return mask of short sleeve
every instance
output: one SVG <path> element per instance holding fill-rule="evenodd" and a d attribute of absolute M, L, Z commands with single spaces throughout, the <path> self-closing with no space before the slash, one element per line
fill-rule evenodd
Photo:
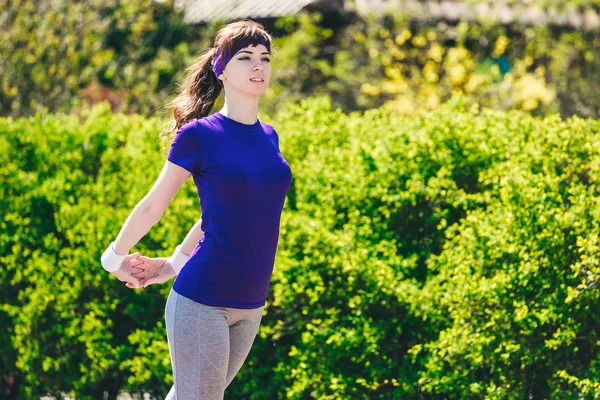
<path fill-rule="evenodd" d="M 269 127 L 271 131 L 270 137 L 278 152 L 280 152 L 279 145 L 279 138 L 277 133 L 273 127 L 269 125 Z"/>
<path fill-rule="evenodd" d="M 193 174 L 197 174 L 203 166 L 203 155 L 200 140 L 200 133 L 197 120 L 192 120 L 181 127 L 177 132 L 170 146 L 169 152 L 167 156 L 167 160 L 185 169 Z"/>

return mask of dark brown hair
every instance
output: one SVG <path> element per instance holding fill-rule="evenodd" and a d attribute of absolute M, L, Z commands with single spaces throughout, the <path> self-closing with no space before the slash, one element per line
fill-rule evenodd
<path fill-rule="evenodd" d="M 267 50 L 271 51 L 272 36 L 266 32 L 263 25 L 251 20 L 241 20 L 229 24 L 219 30 L 215 38 L 213 47 L 202 53 L 186 71 L 186 77 L 179 93 L 172 103 L 173 118 L 166 126 L 160 137 L 168 141 L 180 127 L 196 118 L 200 119 L 206 116 L 211 112 L 215 102 L 221 92 L 222 88 L 212 68 L 212 60 L 218 49 L 223 54 L 229 54 L 238 49 L 261 42 L 266 43 Z"/>

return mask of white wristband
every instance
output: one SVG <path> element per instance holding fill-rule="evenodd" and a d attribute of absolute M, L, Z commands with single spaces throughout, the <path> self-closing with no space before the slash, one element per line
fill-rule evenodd
<path fill-rule="evenodd" d="M 110 272 L 114 272 L 118 270 L 123 262 L 127 255 L 127 254 L 122 255 L 118 254 L 114 251 L 114 240 L 104 252 L 101 257 L 101 262 L 104 269 Z"/>
<path fill-rule="evenodd" d="M 167 259 L 167 263 L 171 266 L 176 273 L 178 275 L 181 270 L 184 266 L 188 260 L 190 256 L 184 254 L 181 250 L 181 245 L 178 245 L 172 255 Z"/>

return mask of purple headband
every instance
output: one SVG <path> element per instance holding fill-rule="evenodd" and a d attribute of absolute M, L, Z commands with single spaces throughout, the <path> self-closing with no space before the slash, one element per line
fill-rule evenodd
<path fill-rule="evenodd" d="M 239 51 L 244 48 L 241 47 L 237 49 L 231 54 L 225 51 L 225 56 L 221 58 L 221 51 L 222 50 L 218 49 L 214 56 L 212 62 L 212 67 L 215 74 L 218 82 L 222 85 L 221 80 L 217 78 L 222 72 L 225 68 L 228 63 Z M 259 41 L 251 44 L 255 46 L 261 44 L 268 47 L 264 39 L 260 39 Z"/>

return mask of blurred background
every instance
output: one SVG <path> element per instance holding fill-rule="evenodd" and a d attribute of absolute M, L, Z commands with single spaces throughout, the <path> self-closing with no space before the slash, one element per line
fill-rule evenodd
<path fill-rule="evenodd" d="M 193 57 L 211 44 L 216 30 L 226 22 L 249 17 L 264 23 L 276 38 L 275 76 L 268 93 L 262 101 L 263 111 L 271 113 L 291 101 L 311 95 L 325 95 L 345 111 L 363 110 L 386 105 L 405 115 L 434 108 L 449 98 L 453 89 L 465 93 L 470 101 L 498 109 L 521 109 L 537 114 L 557 112 L 564 116 L 597 117 L 599 112 L 600 6 L 598 0 L 512 0 L 508 1 L 442 0 L 341 0 L 331 1 L 285 0 L 69 1 L 52 0 L 40 1 L 3 0 L 0 23 L 2 34 L 0 45 L 0 115 L 16 117 L 30 115 L 44 107 L 51 111 L 70 112 L 104 100 L 109 101 L 114 111 L 152 115 L 162 112 Z"/>
<path fill-rule="evenodd" d="M 284 208 L 275 269 L 260 332 L 246 363 L 226 393 L 226 399 L 345 399 L 568 399 L 600 399 L 600 23 L 600 0 L 175 0 L 0 0 L 0 399 L 163 399 L 173 381 L 164 324 L 164 307 L 171 283 L 136 291 L 128 289 L 102 269 L 98 260 L 133 208 L 151 187 L 165 162 L 166 148 L 158 137 L 187 66 L 208 47 L 223 24 L 245 17 L 261 22 L 274 35 L 273 78 L 260 103 L 259 118 L 274 125 L 294 177 Z M 201 215 L 194 182 L 188 179 L 161 219 L 132 250 L 153 257 L 168 257 Z"/>

